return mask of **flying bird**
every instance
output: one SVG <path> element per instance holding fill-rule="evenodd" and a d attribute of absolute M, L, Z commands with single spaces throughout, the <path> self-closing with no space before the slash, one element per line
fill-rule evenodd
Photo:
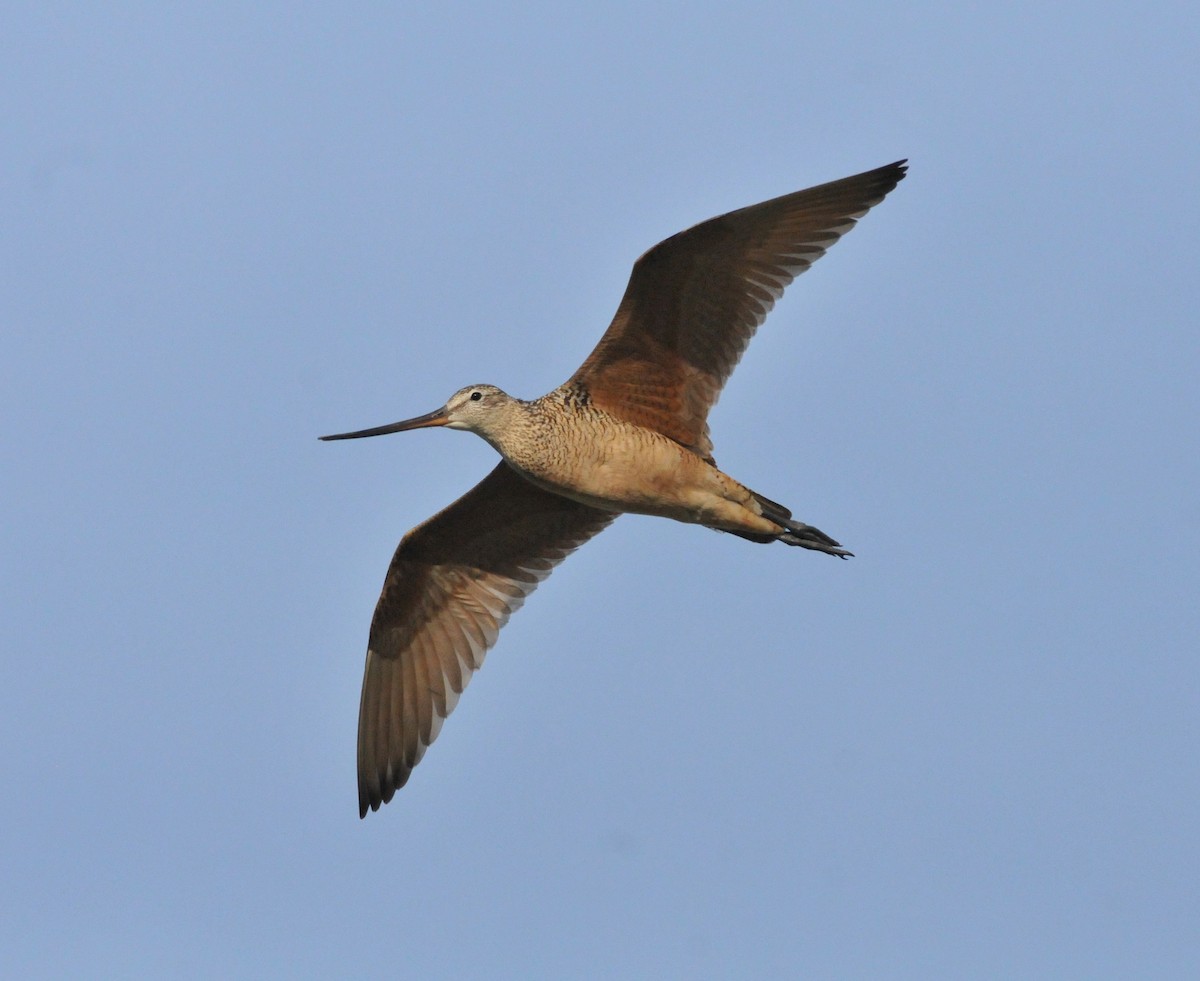
<path fill-rule="evenodd" d="M 475 432 L 494 447 L 503 460 L 472 490 L 404 536 L 393 556 L 371 624 L 360 708 L 357 752 L 360 817 L 386 803 L 404 785 L 509 617 L 559 562 L 625 512 L 656 515 L 724 531 L 756 543 L 781 542 L 843 558 L 851 554 L 825 532 L 793 519 L 789 509 L 751 490 L 717 468 L 706 416 L 751 338 L 790 282 L 819 258 L 906 175 L 904 160 L 868 172 L 786 195 L 713 218 L 667 238 L 638 258 L 613 321 L 585 362 L 564 384 L 538 399 L 523 402 L 486 383 L 464 387 L 434 412 L 381 427 L 322 437 L 326 440 L 350 439 L 438 426 Z"/>

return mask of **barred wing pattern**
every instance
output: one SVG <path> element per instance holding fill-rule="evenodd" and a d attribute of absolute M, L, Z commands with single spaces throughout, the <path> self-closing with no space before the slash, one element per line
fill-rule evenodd
<path fill-rule="evenodd" d="M 820 257 L 905 176 L 904 160 L 875 170 L 776 198 L 705 221 L 654 246 L 637 261 L 617 312 L 605 335 L 570 381 L 584 387 L 597 405 L 634 423 L 657 430 L 707 458 L 713 452 L 706 421 L 709 411 L 752 337 L 788 284 Z"/>
<path fill-rule="evenodd" d="M 501 462 L 484 480 L 457 501 L 405 535 L 393 557 L 372 622 L 360 707 L 358 747 L 360 817 L 391 800 L 431 743 L 508 618 L 561 560 L 612 522 L 617 514 L 595 509 L 539 489 Z"/>

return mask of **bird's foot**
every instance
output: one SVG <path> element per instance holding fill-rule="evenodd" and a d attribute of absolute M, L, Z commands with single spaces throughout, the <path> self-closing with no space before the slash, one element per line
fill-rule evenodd
<path fill-rule="evenodd" d="M 784 523 L 787 530 L 778 536 L 778 540 L 787 544 L 798 546 L 832 555 L 844 559 L 851 557 L 854 554 L 840 547 L 840 543 L 813 526 L 787 519 Z"/>

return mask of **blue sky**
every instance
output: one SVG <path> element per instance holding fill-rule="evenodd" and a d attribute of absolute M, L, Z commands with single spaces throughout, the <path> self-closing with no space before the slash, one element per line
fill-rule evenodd
<path fill-rule="evenodd" d="M 7 976 L 346 977 L 1195 977 L 1200 971 L 1198 564 L 1197 364 L 1196 10 L 1186 5 L 747 4 L 386 6 L 16 4 L 0 39 L 0 405 L 3 409 L 3 598 L 0 972 Z M 755 340 L 711 418 L 721 467 L 841 540 L 858 555 L 847 564 L 651 518 L 627 517 L 569 559 L 515 617 L 408 786 L 381 813 L 357 820 L 353 745 L 367 624 L 399 535 L 473 484 L 495 460 L 482 440 L 438 430 L 336 445 L 315 437 L 430 411 L 461 385 L 485 380 L 530 398 L 565 380 L 608 324 L 636 255 L 665 236 L 710 215 L 908 156 L 910 178 L 789 292 Z"/>

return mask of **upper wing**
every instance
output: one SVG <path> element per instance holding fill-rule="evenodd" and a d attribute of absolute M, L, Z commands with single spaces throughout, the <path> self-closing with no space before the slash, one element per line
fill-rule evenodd
<path fill-rule="evenodd" d="M 584 385 L 593 401 L 611 413 L 660 432 L 707 457 L 711 452 L 706 416 L 750 340 L 788 284 L 815 261 L 905 176 L 904 160 L 872 171 L 780 197 L 708 220 L 658 243 L 635 263 L 627 289 L 609 329 L 570 381 Z"/>
<path fill-rule="evenodd" d="M 405 535 L 390 565 L 372 622 L 360 707 L 358 746 L 360 816 L 390 800 L 422 756 L 508 618 L 562 558 L 607 526 L 617 516 L 538 489 L 502 462 L 488 476 L 459 500 Z"/>

